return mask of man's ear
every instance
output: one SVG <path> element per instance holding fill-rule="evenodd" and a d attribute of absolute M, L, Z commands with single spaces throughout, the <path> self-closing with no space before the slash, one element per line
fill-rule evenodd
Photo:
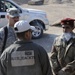
<path fill-rule="evenodd" d="M 29 32 L 26 32 L 25 34 L 25 38 L 28 39 L 29 37 Z"/>
<path fill-rule="evenodd" d="M 28 40 L 32 39 L 31 38 L 31 32 L 29 31 L 27 31 L 25 35 L 25 38 Z"/>

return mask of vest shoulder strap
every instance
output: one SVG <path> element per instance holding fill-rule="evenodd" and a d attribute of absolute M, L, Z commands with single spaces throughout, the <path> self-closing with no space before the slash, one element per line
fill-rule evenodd
<path fill-rule="evenodd" d="M 7 39 L 8 31 L 8 29 L 6 25 L 4 28 L 4 36 L 5 34 L 3 44 L 2 48 L 1 53 L 4 51 Z"/>

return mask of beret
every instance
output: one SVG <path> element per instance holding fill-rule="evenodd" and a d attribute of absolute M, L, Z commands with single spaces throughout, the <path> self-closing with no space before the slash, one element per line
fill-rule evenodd
<path fill-rule="evenodd" d="M 69 18 L 64 18 L 66 19 L 62 19 L 60 23 L 62 24 L 60 25 L 65 25 L 74 26 L 74 23 L 75 19 Z"/>

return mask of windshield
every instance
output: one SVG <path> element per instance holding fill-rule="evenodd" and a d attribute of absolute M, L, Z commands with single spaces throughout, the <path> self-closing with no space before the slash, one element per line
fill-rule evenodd
<path fill-rule="evenodd" d="M 5 5 L 4 0 L 0 0 L 0 12 L 4 11 L 5 7 Z"/>
<path fill-rule="evenodd" d="M 13 8 L 17 8 L 21 14 L 21 11 L 17 6 L 12 3 L 8 1 L 2 0 L 0 0 L 0 12 L 6 12 L 8 10 L 6 9 Z"/>

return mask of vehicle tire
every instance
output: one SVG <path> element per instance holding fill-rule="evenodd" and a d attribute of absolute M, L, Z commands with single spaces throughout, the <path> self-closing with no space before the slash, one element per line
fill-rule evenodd
<path fill-rule="evenodd" d="M 34 27 L 35 25 L 35 31 L 32 32 L 32 38 L 34 39 L 38 39 L 42 37 L 43 33 L 43 28 L 40 22 L 36 23 L 35 23 Z"/>

